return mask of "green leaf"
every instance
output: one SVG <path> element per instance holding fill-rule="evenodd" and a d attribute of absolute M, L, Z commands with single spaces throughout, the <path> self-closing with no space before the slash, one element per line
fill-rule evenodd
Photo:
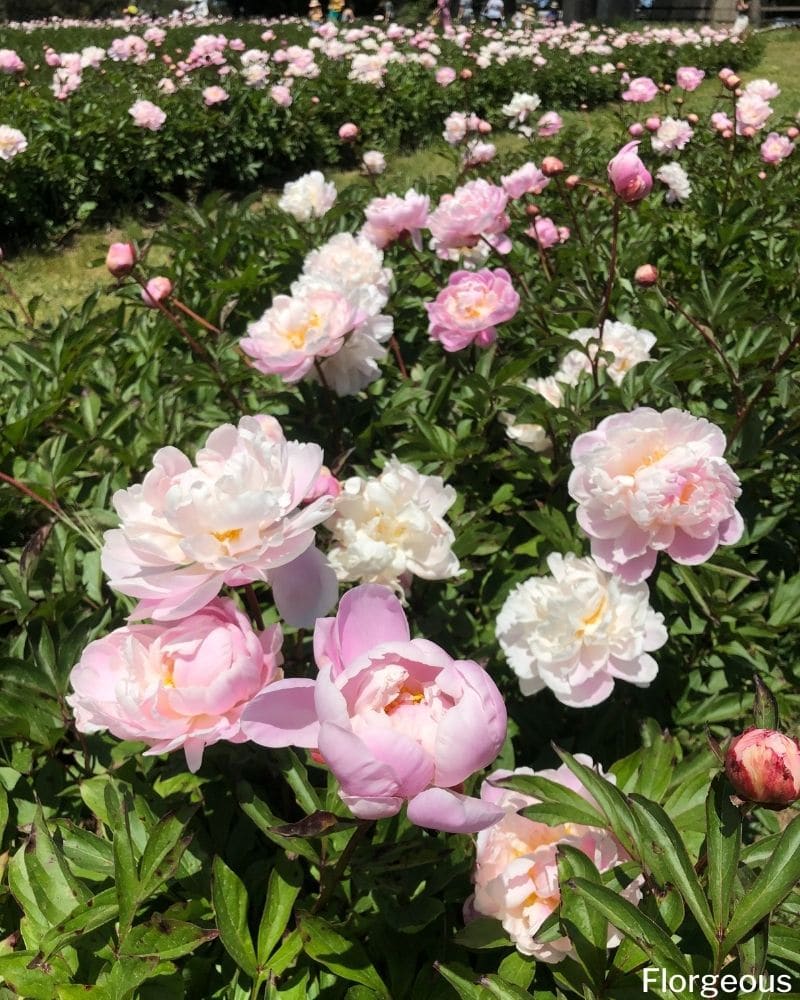
<path fill-rule="evenodd" d="M 115 881 L 119 910 L 119 939 L 122 944 L 132 924 L 139 900 L 139 881 L 129 821 L 130 801 L 126 794 L 119 798 L 113 786 L 107 785 L 105 789 L 105 798 L 113 832 L 112 848 L 114 861 Z"/>
<path fill-rule="evenodd" d="M 516 985 L 503 980 L 499 975 L 491 974 L 482 977 L 480 981 L 481 985 L 485 987 L 490 996 L 498 998 L 498 1000 L 531 1000 L 533 995 L 525 990 Z"/>
<path fill-rule="evenodd" d="M 627 900 L 614 891 L 581 878 L 571 879 L 569 887 L 582 896 L 599 910 L 605 917 L 610 922 L 645 952 L 654 964 L 663 966 L 670 973 L 688 974 L 689 969 L 684 957 L 664 930 Z"/>
<path fill-rule="evenodd" d="M 179 819 L 174 813 L 168 813 L 156 824 L 149 837 L 139 865 L 139 878 L 141 885 L 141 899 L 147 898 L 176 871 L 183 853 L 191 838 L 181 841 L 181 836 L 189 819 Z"/>
<path fill-rule="evenodd" d="M 708 891 L 716 928 L 723 931 L 727 924 L 734 893 L 741 843 L 742 818 L 740 812 L 731 802 L 731 791 L 724 774 L 719 774 L 713 780 L 706 800 L 706 821 L 707 825 L 706 842 L 708 882 Z"/>
<path fill-rule="evenodd" d="M 635 846 L 638 836 L 638 832 L 635 814 L 622 792 L 591 768 L 582 764 L 568 752 L 556 748 L 556 752 L 572 773 L 576 775 L 589 793 L 595 799 L 606 819 L 609 826 L 631 856 L 636 857 L 637 853 Z"/>
<path fill-rule="evenodd" d="M 8 796 L 5 787 L 0 783 L 0 844 L 1 844 L 9 816 Z"/>
<path fill-rule="evenodd" d="M 191 952 L 201 945 L 216 938 L 217 930 L 203 928 L 187 922 L 165 918 L 160 914 L 154 914 L 147 923 L 138 925 L 132 928 L 119 952 L 121 956 L 141 958 L 157 958 L 162 961 L 178 958 Z"/>
<path fill-rule="evenodd" d="M 257 938 L 257 951 L 258 963 L 263 966 L 283 935 L 291 917 L 293 906 L 302 886 L 303 872 L 300 865 L 280 854 L 270 875 L 265 903 Z"/>
<path fill-rule="evenodd" d="M 468 978 L 475 975 L 470 970 L 459 966 L 457 971 L 453 963 L 446 965 L 436 961 L 433 968 L 452 986 L 462 1000 L 485 1000 L 486 995 L 484 990 L 474 982 L 474 978 Z"/>
<path fill-rule="evenodd" d="M 44 959 L 48 959 L 51 955 L 78 938 L 116 919 L 118 915 L 118 907 L 116 891 L 112 888 L 102 892 L 91 899 L 81 904 L 64 920 L 54 927 L 45 935 L 40 944 L 40 950 Z"/>
<path fill-rule="evenodd" d="M 326 921 L 321 918 L 306 913 L 298 914 L 298 928 L 303 941 L 303 948 L 309 957 L 326 967 L 334 974 L 353 982 L 359 983 L 375 991 L 379 996 L 390 1000 L 390 994 L 361 945 L 348 939 L 339 933 Z"/>
<path fill-rule="evenodd" d="M 294 751 L 289 748 L 280 752 L 277 756 L 277 763 L 281 773 L 294 792 L 297 803 L 308 815 L 321 810 L 321 805 L 317 793 L 309 781 L 306 768 Z"/>
<path fill-rule="evenodd" d="M 320 862 L 319 853 L 312 843 L 300 837 L 287 837 L 276 833 L 274 829 L 287 825 L 272 813 L 268 806 L 262 800 L 255 796 L 252 786 L 246 782 L 239 782 L 236 787 L 237 798 L 243 811 L 264 835 L 283 850 L 298 854 L 317 866 Z"/>
<path fill-rule="evenodd" d="M 475 950 L 501 948 L 500 947 L 508 948 L 511 943 L 508 933 L 504 930 L 500 921 L 493 918 L 482 916 L 466 924 L 454 937 L 454 943 L 466 948 Z"/>
<path fill-rule="evenodd" d="M 515 950 L 505 957 L 498 968 L 498 973 L 502 979 L 508 983 L 525 989 L 529 987 L 533 980 L 536 964 L 534 959 Z"/>
<path fill-rule="evenodd" d="M 756 691 L 753 706 L 753 724 L 758 728 L 775 730 L 779 728 L 778 707 L 777 702 L 773 694 L 757 674 L 754 678 Z"/>
<path fill-rule="evenodd" d="M 598 909 L 571 889 L 569 880 L 576 877 L 597 885 L 601 884 L 600 874 L 590 859 L 582 852 L 567 844 L 559 844 L 557 849 L 559 881 L 561 885 L 560 923 L 565 933 L 575 948 L 576 960 L 581 966 L 588 982 L 594 990 L 600 988 L 604 980 L 606 963 L 608 920 Z"/>
<path fill-rule="evenodd" d="M 589 809 L 582 809 L 563 803 L 544 802 L 528 806 L 520 810 L 520 814 L 526 818 L 548 825 L 553 826 L 569 823 L 604 827 L 608 825 L 606 820 Z"/>
<path fill-rule="evenodd" d="M 800 929 L 775 924 L 769 928 L 769 952 L 770 956 L 789 962 L 796 966 L 800 957 Z"/>
<path fill-rule="evenodd" d="M 800 816 L 796 816 L 784 830 L 775 849 L 754 882 L 736 906 L 721 946 L 723 954 L 727 954 L 755 925 L 776 907 L 789 894 L 800 879 Z"/>
<path fill-rule="evenodd" d="M 0 974 L 6 986 L 13 990 L 15 996 L 29 1000 L 53 1000 L 57 995 L 58 985 L 69 982 L 71 978 L 70 971 L 65 962 L 58 958 L 45 965 L 36 965 L 38 957 L 34 951 L 21 951 L 0 957 Z"/>
<path fill-rule="evenodd" d="M 676 750 L 674 738 L 667 731 L 661 734 L 642 753 L 636 792 L 650 799 L 659 802 L 667 792 L 673 776 L 676 760 Z"/>
<path fill-rule="evenodd" d="M 247 921 L 248 899 L 247 892 L 239 877 L 218 857 L 214 857 L 212 869 L 212 899 L 221 940 L 225 948 L 236 963 L 252 980 L 257 975 L 257 961 Z"/>
<path fill-rule="evenodd" d="M 716 947 L 718 939 L 710 909 L 685 845 L 673 822 L 660 806 L 635 794 L 631 796 L 642 833 L 642 844 L 645 854 L 645 860 L 661 883 L 670 882 L 679 891 L 711 946 Z"/>

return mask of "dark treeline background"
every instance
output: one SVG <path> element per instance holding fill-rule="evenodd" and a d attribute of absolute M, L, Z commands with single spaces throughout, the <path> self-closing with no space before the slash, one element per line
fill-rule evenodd
<path fill-rule="evenodd" d="M 93 18 L 119 16 L 130 0 L 0 0 L 0 20 L 27 20 L 52 17 L 73 18 Z M 307 10 L 307 0 L 215 0 L 208 0 L 211 14 L 271 17 L 302 14 Z M 187 5 L 179 0 L 133 0 L 142 13 L 166 15 L 174 9 L 182 9 Z M 356 13 L 360 16 L 370 16 L 377 6 L 378 0 L 356 0 Z M 0 47 L 2 47 L 2 27 L 0 27 Z M 396 9 L 401 5 L 395 2 Z"/>

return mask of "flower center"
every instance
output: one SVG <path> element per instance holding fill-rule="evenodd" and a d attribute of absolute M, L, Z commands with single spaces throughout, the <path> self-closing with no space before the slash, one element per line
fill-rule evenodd
<path fill-rule="evenodd" d="M 174 677 L 175 661 L 171 655 L 166 655 L 163 659 L 165 669 L 162 684 L 164 688 L 174 689 L 175 687 Z"/>
<path fill-rule="evenodd" d="M 607 607 L 608 601 L 607 596 L 604 593 L 594 611 L 582 618 L 581 624 L 575 632 L 576 638 L 581 638 L 589 628 L 597 623 Z"/>
<path fill-rule="evenodd" d="M 403 705 L 414 705 L 418 704 L 424 700 L 424 694 L 422 690 L 418 690 L 414 691 L 407 686 L 403 685 L 394 699 L 385 706 L 383 710 L 385 714 L 390 715 L 392 714 Z"/>
<path fill-rule="evenodd" d="M 237 541 L 240 537 L 242 533 L 242 529 L 237 528 L 219 532 L 211 532 L 212 536 L 222 544 L 225 544 L 232 541 Z"/>

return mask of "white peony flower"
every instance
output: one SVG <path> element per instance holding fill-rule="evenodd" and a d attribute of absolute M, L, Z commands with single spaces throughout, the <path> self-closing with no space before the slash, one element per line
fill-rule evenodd
<path fill-rule="evenodd" d="M 9 161 L 28 147 L 27 139 L 21 131 L 6 125 L 0 125 L 0 160 Z"/>
<path fill-rule="evenodd" d="M 668 188 L 666 199 L 669 204 L 677 201 L 684 202 L 691 194 L 692 188 L 685 170 L 676 162 L 671 162 L 660 167 L 656 174 L 656 178 L 666 184 Z"/>
<path fill-rule="evenodd" d="M 603 329 L 602 346 L 595 342 L 598 335 L 598 328 L 582 328 L 569 335 L 570 339 L 575 340 L 588 347 L 588 353 L 576 350 L 569 352 L 565 357 L 556 376 L 558 380 L 574 386 L 582 373 L 591 371 L 591 357 L 595 356 L 599 346 L 603 354 L 612 353 L 614 360 L 609 364 L 603 356 L 599 359 L 598 367 L 605 368 L 614 385 L 620 385 L 628 371 L 637 365 L 650 359 L 650 351 L 657 341 L 655 335 L 648 331 L 638 329 L 629 324 L 612 321 L 605 321 Z"/>
<path fill-rule="evenodd" d="M 324 216 L 335 202 L 337 193 L 333 182 L 326 182 L 323 174 L 319 171 L 313 171 L 304 175 L 294 182 L 288 182 L 284 187 L 283 193 L 278 202 L 278 207 L 294 217 L 297 221 L 304 222 Z"/>
<path fill-rule="evenodd" d="M 386 465 L 379 476 L 368 479 L 353 477 L 345 481 L 333 515 L 326 523 L 333 535 L 334 545 L 327 555 L 340 581 L 381 582 L 401 591 L 400 577 L 411 574 L 430 580 L 451 578 L 459 573 L 459 561 L 450 549 L 456 537 L 442 517 L 455 501 L 457 493 L 439 477 L 424 475 L 393 457 Z"/>
<path fill-rule="evenodd" d="M 301 276 L 292 286 L 292 294 L 297 294 L 300 289 L 310 287 L 325 287 L 339 292 L 344 295 L 353 306 L 369 316 L 376 316 L 388 301 L 392 270 L 383 266 L 384 253 L 364 236 L 355 236 L 350 233 L 339 233 L 317 249 L 307 255 Z"/>
<path fill-rule="evenodd" d="M 645 583 L 630 585 L 601 570 L 591 557 L 551 554 L 547 560 L 551 576 L 532 578 L 517 586 L 508 597 L 497 619 L 495 634 L 526 696 L 550 687 L 558 700 L 571 707 L 589 707 L 604 701 L 611 694 L 616 678 L 646 687 L 657 675 L 658 666 L 649 653 L 664 645 L 668 637 L 662 617 L 649 606 L 649 590 Z"/>
<path fill-rule="evenodd" d="M 541 104 L 541 100 L 538 95 L 517 92 L 513 96 L 510 102 L 502 107 L 502 111 L 505 116 L 511 119 L 510 125 L 512 128 L 516 125 L 525 122 L 528 116 L 537 110 Z"/>
<path fill-rule="evenodd" d="M 517 423 L 514 415 L 503 411 L 499 416 L 500 422 L 506 427 L 506 434 L 509 439 L 537 453 L 546 452 L 552 450 L 552 441 L 542 425 L 530 423 Z"/>

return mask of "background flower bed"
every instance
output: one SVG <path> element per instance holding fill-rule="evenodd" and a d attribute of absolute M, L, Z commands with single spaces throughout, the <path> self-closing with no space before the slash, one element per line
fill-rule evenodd
<path fill-rule="evenodd" d="M 383 87 L 348 79 L 351 61 L 316 55 L 322 71 L 317 79 L 295 79 L 292 106 L 280 107 L 270 95 L 270 86 L 281 82 L 283 67 L 274 63 L 265 90 L 248 87 L 236 72 L 220 81 L 217 65 L 193 70 L 175 94 L 164 95 L 157 83 L 168 71 L 160 57 L 167 52 L 176 62 L 188 53 L 201 29 L 169 28 L 164 44 L 148 46 L 153 59 L 140 65 L 106 59 L 98 69 L 86 68 L 80 87 L 63 101 L 56 100 L 50 90 L 54 70 L 44 64 L 43 47 L 79 52 L 90 44 L 107 48 L 119 33 L 95 28 L 4 32 L 3 45 L 17 51 L 27 66 L 24 73 L 0 74 L 0 122 L 23 130 L 29 143 L 24 153 L 0 165 L 0 226 L 5 247 L 60 232 L 91 216 L 114 216 L 125 210 L 145 211 L 159 202 L 159 194 L 195 195 L 214 188 L 240 191 L 278 182 L 292 173 L 319 166 L 353 165 L 352 151 L 337 139 L 340 124 L 356 117 L 364 143 L 390 151 L 412 149 L 440 134 L 442 119 L 453 109 L 467 108 L 485 116 L 495 116 L 524 79 L 552 109 L 594 107 L 619 95 L 619 72 L 592 72 L 589 67 L 621 62 L 632 77 L 647 73 L 666 80 L 680 64 L 694 63 L 712 73 L 726 64 L 743 69 L 756 63 L 763 45 L 755 36 L 725 42 L 709 30 L 708 44 L 676 44 L 672 31 L 622 33 L 627 44 L 612 47 L 613 33 L 596 52 L 590 50 L 599 33 L 588 35 L 579 25 L 568 32 L 494 35 L 476 31 L 469 51 L 429 30 L 416 37 L 442 49 L 435 56 L 428 51 L 434 69 L 411 63 L 388 63 Z M 265 43 L 260 39 L 264 25 L 244 24 L 225 28 L 227 39 L 239 37 L 246 47 L 276 52 L 283 41 L 304 47 L 312 34 L 299 23 L 280 23 L 272 27 L 277 37 Z M 136 127 L 127 111 L 137 99 L 147 99 L 165 109 L 167 120 L 158 132 Z M 474 77 L 442 87 L 435 80 L 435 66 L 470 69 Z M 230 95 L 224 103 L 210 108 L 203 103 L 202 89 L 221 81 Z M 521 45 L 541 51 L 548 64 L 539 68 L 513 52 Z M 488 45 L 490 65 L 481 70 L 473 58 Z M 224 55 L 235 70 L 241 68 L 240 53 L 227 50 Z M 423 52 L 399 39 L 394 44 L 405 54 Z M 366 26 L 366 41 L 386 38 L 373 26 Z M 366 54 L 362 38 L 353 43 Z"/>

